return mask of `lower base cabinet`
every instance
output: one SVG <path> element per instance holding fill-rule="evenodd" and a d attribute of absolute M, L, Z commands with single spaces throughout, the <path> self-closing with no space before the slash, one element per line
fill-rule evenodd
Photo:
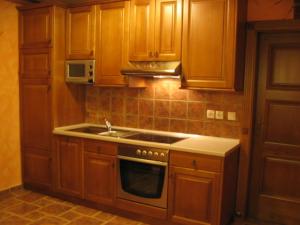
<path fill-rule="evenodd" d="M 115 169 L 116 161 L 116 157 L 107 155 L 99 154 L 95 153 L 85 152 L 84 157 L 84 195 L 85 199 L 95 202 L 104 204 L 109 205 L 114 205 L 116 197 L 116 193 L 115 189 L 116 183 L 116 174 Z"/>

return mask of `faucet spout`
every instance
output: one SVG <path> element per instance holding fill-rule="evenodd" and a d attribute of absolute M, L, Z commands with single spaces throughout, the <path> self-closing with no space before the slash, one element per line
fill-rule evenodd
<path fill-rule="evenodd" d="M 112 128 L 111 129 L 111 124 L 105 117 L 105 123 L 106 127 L 108 130 L 108 132 L 111 132 Z"/>

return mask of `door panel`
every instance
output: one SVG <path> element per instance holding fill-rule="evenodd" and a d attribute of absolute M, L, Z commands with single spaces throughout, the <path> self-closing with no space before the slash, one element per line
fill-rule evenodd
<path fill-rule="evenodd" d="M 155 37 L 155 54 L 156 60 L 180 60 L 181 56 L 181 34 L 182 6 L 181 0 L 156 0 L 156 13 L 155 18 L 156 22 Z"/>
<path fill-rule="evenodd" d="M 129 10 L 130 2 L 119 2 L 115 3 L 105 4 L 99 6 L 97 18 L 97 61 L 96 84 L 99 85 L 125 85 L 125 77 L 120 73 L 121 67 L 128 62 L 128 41 L 129 35 L 128 31 L 129 27 Z"/>
<path fill-rule="evenodd" d="M 130 33 L 130 60 L 137 61 L 148 60 L 153 60 L 154 56 L 154 36 L 155 4 L 155 0 L 132 0 L 131 3 L 131 10 Z"/>
<path fill-rule="evenodd" d="M 256 102 L 256 106 L 253 155 L 250 195 L 250 215 L 261 220 L 287 225 L 300 223 L 300 179 L 299 175 L 300 171 L 300 96 L 299 75 L 299 63 L 296 63 L 296 58 L 300 56 L 300 33 L 294 33 L 278 34 L 264 34 L 260 37 L 259 44 L 258 77 L 257 85 L 258 91 Z"/>
<path fill-rule="evenodd" d="M 95 11 L 95 6 L 85 6 L 83 7 L 71 8 L 67 10 L 66 28 L 66 32 L 67 38 L 66 46 L 67 59 L 81 59 L 94 58 L 95 50 Z"/>
<path fill-rule="evenodd" d="M 22 118 L 22 137 L 24 147 L 39 149 L 45 151 L 50 151 L 51 130 L 50 117 L 50 94 L 49 85 L 45 84 L 27 84 L 23 83 L 21 91 L 22 104 L 21 108 L 22 112 L 21 114 Z"/>

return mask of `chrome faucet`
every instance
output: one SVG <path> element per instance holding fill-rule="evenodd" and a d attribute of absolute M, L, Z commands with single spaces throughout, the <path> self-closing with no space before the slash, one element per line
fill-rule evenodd
<path fill-rule="evenodd" d="M 112 129 L 111 124 L 105 117 L 105 123 L 106 127 L 108 130 L 108 132 L 111 132 Z"/>

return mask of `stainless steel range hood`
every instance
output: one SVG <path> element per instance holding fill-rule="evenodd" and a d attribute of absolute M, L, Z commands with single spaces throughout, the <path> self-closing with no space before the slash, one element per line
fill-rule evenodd
<path fill-rule="evenodd" d="M 128 66 L 125 68 L 121 69 L 121 73 L 124 75 L 132 76 L 149 77 L 154 77 L 165 78 L 163 77 L 170 78 L 178 78 L 181 73 L 181 62 L 179 61 L 158 62 L 152 62 L 140 61 L 138 62 L 130 62 Z"/>

